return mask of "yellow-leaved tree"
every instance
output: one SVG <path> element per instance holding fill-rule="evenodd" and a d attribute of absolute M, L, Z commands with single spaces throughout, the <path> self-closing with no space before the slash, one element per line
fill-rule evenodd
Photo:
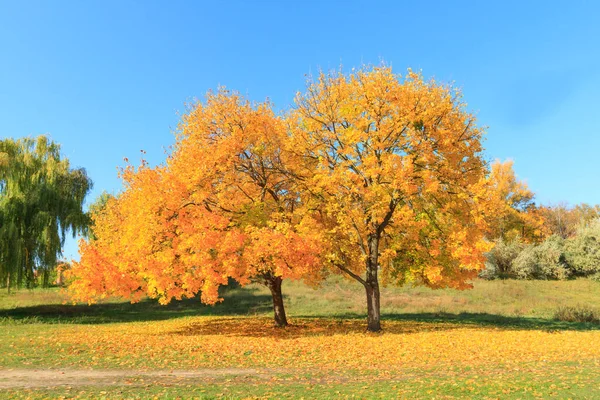
<path fill-rule="evenodd" d="M 513 169 L 513 162 L 509 160 L 502 162 L 497 160 L 492 163 L 488 179 L 489 204 L 493 211 L 487 215 L 489 229 L 487 233 L 488 239 L 511 241 L 520 238 L 528 242 L 533 242 L 543 239 L 546 234 L 544 227 L 544 219 L 539 209 L 534 202 L 534 194 L 524 182 L 518 180 Z"/>
<path fill-rule="evenodd" d="M 289 171 L 304 160 L 301 156 L 287 150 L 289 139 L 287 126 L 284 120 L 274 114 L 269 102 L 253 105 L 238 94 L 221 89 L 216 94 L 208 94 L 206 104 L 198 104 L 183 118 L 174 153 L 169 163 L 170 170 L 188 189 L 187 204 L 202 208 L 228 219 L 230 229 L 240 230 L 245 236 L 241 260 L 244 264 L 245 275 L 234 277 L 244 284 L 249 280 L 262 282 L 270 289 L 273 297 L 275 321 L 278 326 L 287 325 L 281 290 L 282 279 L 300 279 L 309 284 L 314 284 L 322 278 L 321 248 L 323 235 L 318 216 L 310 207 L 302 185 Z"/>
<path fill-rule="evenodd" d="M 301 157 L 285 151 L 284 144 L 288 137 L 285 121 L 274 114 L 269 103 L 252 104 L 238 95 L 222 89 L 216 93 L 209 93 L 205 103 L 198 103 L 183 117 L 173 152 L 164 166 L 151 168 L 144 163 L 137 169 L 129 167 L 122 171 L 126 189 L 117 197 L 110 199 L 94 216 L 94 240 L 80 243 L 81 260 L 70 271 L 73 281 L 70 288 L 74 300 L 92 300 L 110 295 L 118 295 L 136 301 L 144 295 L 158 298 L 163 303 L 201 293 L 201 300 L 209 305 L 219 301 L 218 288 L 232 278 L 243 284 L 256 281 L 266 285 L 272 292 L 275 323 L 279 326 L 287 325 L 281 288 L 283 279 L 301 279 L 310 284 L 318 282 L 322 275 L 321 249 L 323 238 L 316 213 L 307 207 L 296 182 L 287 172 L 289 164 L 302 161 Z"/>
<path fill-rule="evenodd" d="M 308 85 L 306 92 L 297 96 L 296 107 L 290 116 L 292 131 L 289 147 L 304 156 L 304 163 L 296 172 L 311 193 L 327 225 L 327 263 L 362 284 L 366 291 L 369 331 L 380 331 L 380 299 L 379 276 L 383 275 L 387 282 L 421 284 L 434 288 L 451 287 L 459 289 L 470 287 L 468 280 L 475 277 L 484 264 L 484 253 L 491 247 L 484 237 L 486 223 L 484 216 L 488 198 L 487 170 L 481 155 L 483 130 L 476 125 L 474 117 L 466 111 L 458 91 L 432 81 L 425 81 L 420 74 L 410 72 L 402 79 L 386 66 L 359 70 L 348 75 L 340 73 L 322 74 Z"/>

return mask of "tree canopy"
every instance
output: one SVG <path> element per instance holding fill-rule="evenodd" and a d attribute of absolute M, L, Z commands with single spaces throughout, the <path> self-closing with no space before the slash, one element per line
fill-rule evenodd
<path fill-rule="evenodd" d="M 404 79 L 392 73 L 391 68 L 383 67 L 357 71 L 349 75 L 337 74 L 322 74 L 297 97 L 293 141 L 310 166 L 307 184 L 320 200 L 319 205 L 332 222 L 329 263 L 363 284 L 367 294 L 369 330 L 380 331 L 379 273 L 389 282 L 421 284 L 436 288 L 451 287 L 460 289 L 469 287 L 467 280 L 476 276 L 484 261 L 484 252 L 490 247 L 484 238 L 485 224 L 484 215 L 487 197 L 486 166 L 481 156 L 483 130 L 476 126 L 474 117 L 465 111 L 458 92 L 449 87 L 425 80 L 418 74 L 410 72 Z"/>
<path fill-rule="evenodd" d="M 84 199 L 92 187 L 92 183 L 85 170 L 71 168 L 69 161 L 61 157 L 59 144 L 54 143 L 45 136 L 34 138 L 26 138 L 17 140 L 5 139 L 0 141 L 0 276 L 8 287 L 24 284 L 32 285 L 36 275 L 41 273 L 45 284 L 48 284 L 48 274 L 62 254 L 62 247 L 69 231 L 73 236 L 86 231 L 89 219 L 83 208 Z"/>
<path fill-rule="evenodd" d="M 466 110 L 458 91 L 409 71 L 405 78 L 395 74 L 388 67 L 368 68 L 346 75 L 340 73 L 322 74 L 298 96 L 294 110 L 277 116 L 269 102 L 252 104 L 236 93 L 223 90 L 208 94 L 205 102 L 195 104 L 182 119 L 172 152 L 165 164 L 153 168 L 143 162 L 139 168 L 127 167 L 122 173 L 126 189 L 93 215 L 95 240 L 81 243 L 81 262 L 73 264 L 71 289 L 75 300 L 91 300 L 116 293 L 136 301 L 145 294 L 164 302 L 201 293 L 201 300 L 209 304 L 219 301 L 218 288 L 232 278 L 243 284 L 253 281 L 263 282 L 272 290 L 276 324 L 286 325 L 280 286 L 283 279 L 300 279 L 316 284 L 325 274 L 324 268 L 345 274 L 361 283 L 367 292 L 368 330 L 380 330 L 379 274 L 392 284 L 422 284 L 434 288 L 450 287 L 464 289 L 484 265 L 484 252 L 488 250 L 486 214 L 494 202 L 489 190 L 492 186 L 489 170 L 481 155 L 483 131 Z"/>
<path fill-rule="evenodd" d="M 101 212 L 94 214 L 94 241 L 81 244 L 82 258 L 73 269 L 75 280 L 71 286 L 75 298 L 85 301 L 112 294 L 130 297 L 134 302 L 143 294 L 159 298 L 162 303 L 201 293 L 202 301 L 209 304 L 219 301 L 218 288 L 232 278 L 244 284 L 254 280 L 264 284 L 272 291 L 276 324 L 283 326 L 287 324 L 281 291 L 282 279 L 302 279 L 312 284 L 320 278 L 320 229 L 315 229 L 316 219 L 305 206 L 298 184 L 287 172 L 289 165 L 302 160 L 286 150 L 287 130 L 283 120 L 275 116 L 269 103 L 253 105 L 236 94 L 222 89 L 216 94 L 209 93 L 205 103 L 196 104 L 182 120 L 174 149 L 165 165 L 150 169 L 144 162 L 137 170 L 129 166 L 122 172 L 127 189 L 115 199 L 109 200 Z"/>

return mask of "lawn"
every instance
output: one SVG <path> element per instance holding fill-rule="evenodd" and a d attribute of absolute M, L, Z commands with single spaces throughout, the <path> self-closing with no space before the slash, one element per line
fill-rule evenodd
<path fill-rule="evenodd" d="M 600 394 L 600 324 L 554 321 L 555 310 L 564 305 L 600 305 L 600 283 L 586 280 L 562 281 L 475 281 L 475 289 L 461 292 L 420 288 L 385 288 L 382 293 L 383 333 L 365 333 L 364 292 L 352 282 L 332 277 L 318 291 L 295 282 L 284 284 L 285 301 L 292 326 L 282 330 L 272 327 L 269 291 L 257 285 L 223 291 L 224 302 L 213 307 L 201 305 L 196 299 L 161 306 L 151 300 L 135 304 L 112 301 L 97 305 L 63 305 L 63 297 L 58 290 L 39 290 L 0 295 L 0 397 L 29 398 L 302 398 L 598 398 Z"/>

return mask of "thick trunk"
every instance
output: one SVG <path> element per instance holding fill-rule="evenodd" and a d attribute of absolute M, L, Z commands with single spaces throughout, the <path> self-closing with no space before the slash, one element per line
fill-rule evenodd
<path fill-rule="evenodd" d="M 368 322 L 368 331 L 374 332 L 378 332 L 381 330 L 380 317 L 380 293 L 378 279 L 378 266 L 379 244 L 379 235 L 371 235 L 368 240 L 369 250 L 369 255 L 366 261 L 366 277 L 364 287 L 365 285 L 367 300 Z"/>
<path fill-rule="evenodd" d="M 368 321 L 368 325 L 367 330 L 373 332 L 377 332 L 381 331 L 380 316 L 380 296 L 379 285 L 377 281 L 372 282 L 367 282 L 365 286 L 367 299 Z"/>
<path fill-rule="evenodd" d="M 272 296 L 273 305 L 274 313 L 274 319 L 276 326 L 280 327 L 284 327 L 288 325 L 288 324 L 284 307 L 283 298 L 281 289 L 282 283 L 282 278 L 271 275 L 266 277 L 265 282 L 266 286 L 270 289 Z"/>
<path fill-rule="evenodd" d="M 380 233 L 374 233 L 368 236 L 368 254 L 365 265 L 366 269 L 366 276 L 364 279 L 359 275 L 350 270 L 344 265 L 339 265 L 340 269 L 354 279 L 361 283 L 365 288 L 366 292 L 368 319 L 368 331 L 375 332 L 381 331 L 380 296 L 378 277 L 379 260 L 378 262 Z"/>

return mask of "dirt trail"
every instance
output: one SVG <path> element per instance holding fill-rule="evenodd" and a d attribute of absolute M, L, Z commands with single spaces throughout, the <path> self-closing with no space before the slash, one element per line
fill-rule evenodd
<path fill-rule="evenodd" d="M 236 377 L 240 378 L 267 379 L 273 375 L 269 371 L 256 369 L 232 368 L 221 369 L 171 370 L 156 370 L 152 371 L 142 370 L 85 370 L 63 369 L 0 369 L 0 389 L 21 388 L 43 388 L 59 386 L 94 386 L 103 385 L 111 386 L 177 382 L 182 380 L 201 381 L 209 381 L 222 378 Z"/>

